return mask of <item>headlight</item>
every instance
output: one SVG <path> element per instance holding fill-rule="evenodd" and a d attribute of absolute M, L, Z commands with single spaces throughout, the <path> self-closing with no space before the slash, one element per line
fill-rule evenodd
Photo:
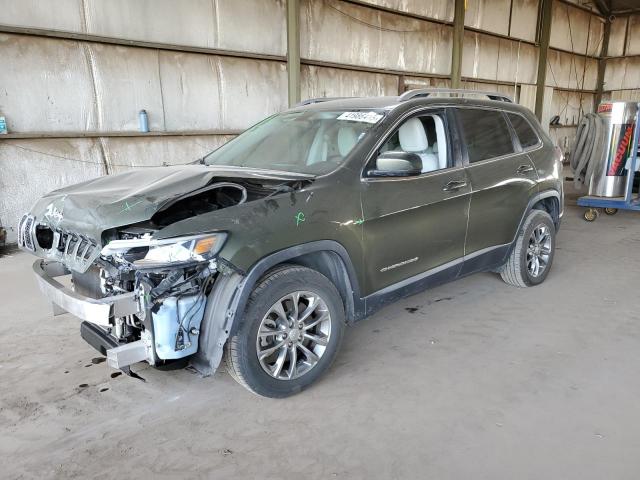
<path fill-rule="evenodd" d="M 147 268 L 207 261 L 213 258 L 221 249 L 226 238 L 226 233 L 216 233 L 172 238 L 159 240 L 148 238 L 125 240 L 115 240 L 108 243 L 101 251 L 101 256 L 111 256 L 120 257 L 137 267 Z"/>

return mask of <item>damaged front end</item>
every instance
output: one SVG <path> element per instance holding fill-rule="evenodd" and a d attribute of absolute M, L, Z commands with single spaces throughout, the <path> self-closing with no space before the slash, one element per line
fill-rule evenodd
<path fill-rule="evenodd" d="M 196 231 L 179 237 L 162 238 L 163 229 L 185 220 L 245 203 L 292 191 L 302 185 L 298 179 L 259 176 L 250 172 L 241 177 L 218 173 L 213 169 L 186 167 L 192 173 L 186 174 L 181 170 L 166 168 L 163 175 L 176 181 L 170 183 L 156 171 L 148 173 L 148 186 L 131 187 L 142 178 L 136 173 L 102 178 L 90 183 L 63 189 L 44 197 L 19 222 L 18 243 L 21 248 L 42 258 L 33 267 L 41 289 L 54 306 L 54 315 L 69 312 L 82 320 L 81 335 L 91 345 L 105 355 L 110 366 L 128 371 L 129 365 L 142 361 L 158 366 L 188 358 L 204 374 L 212 374 L 220 361 L 223 345 L 229 333 L 227 322 L 229 307 L 243 278 L 241 274 L 218 256 L 230 232 L 216 229 L 214 224 L 201 233 Z M 131 197 L 122 196 L 125 189 L 132 193 Z M 203 326 L 203 318 L 209 319 L 209 325 Z"/>
<path fill-rule="evenodd" d="M 162 364 L 193 355 L 198 349 L 202 321 L 208 295 L 219 273 L 215 256 L 224 242 L 226 234 L 220 233 L 183 237 L 155 242 L 147 232 L 139 237 L 111 241 L 102 249 L 98 258 L 85 272 L 71 271 L 62 262 L 39 260 L 33 266 L 41 288 L 54 305 L 54 314 L 69 312 L 85 321 L 81 328 L 82 337 L 107 357 L 108 364 L 114 368 L 123 369 L 136 362 L 145 361 L 152 365 Z M 72 287 L 67 287 L 58 280 L 70 275 Z"/>

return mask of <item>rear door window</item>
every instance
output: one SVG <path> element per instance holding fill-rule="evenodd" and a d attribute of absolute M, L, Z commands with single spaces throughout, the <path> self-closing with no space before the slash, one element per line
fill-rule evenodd
<path fill-rule="evenodd" d="M 514 153 L 513 139 L 505 118 L 501 112 L 493 110 L 488 110 L 472 108 L 458 108 L 456 111 L 462 127 L 462 134 L 467 150 L 470 163 L 473 163 L 509 154 Z"/>
<path fill-rule="evenodd" d="M 510 113 L 507 115 L 515 131 L 523 150 L 537 145 L 539 142 L 539 138 L 530 124 L 523 116 Z"/>

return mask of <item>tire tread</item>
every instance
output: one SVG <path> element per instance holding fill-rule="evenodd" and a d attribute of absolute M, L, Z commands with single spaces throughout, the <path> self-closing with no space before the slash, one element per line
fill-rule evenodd
<path fill-rule="evenodd" d="M 501 277 L 505 283 L 521 288 L 525 288 L 530 286 L 530 282 L 523 274 L 521 266 L 521 257 L 525 248 L 524 235 L 530 225 L 535 221 L 536 217 L 542 216 L 546 217 L 553 223 L 551 217 L 546 211 L 534 209 L 529 214 L 518 234 L 515 245 L 506 263 L 500 272 Z"/>
<path fill-rule="evenodd" d="M 226 368 L 231 377 L 235 379 L 238 383 L 254 394 L 260 396 L 265 396 L 264 392 L 257 391 L 247 380 L 243 374 L 240 367 L 242 354 L 239 344 L 241 339 L 238 330 L 226 341 L 224 352 L 224 356 Z M 308 268 L 290 264 L 284 264 L 275 267 L 269 271 L 261 278 L 249 297 L 245 311 L 248 311 L 251 307 L 268 287 L 272 284 L 280 281 L 285 277 L 298 272 L 300 273 L 311 270 Z M 339 295 L 337 289 L 335 294 Z M 316 273 L 320 273 L 313 270 Z"/>

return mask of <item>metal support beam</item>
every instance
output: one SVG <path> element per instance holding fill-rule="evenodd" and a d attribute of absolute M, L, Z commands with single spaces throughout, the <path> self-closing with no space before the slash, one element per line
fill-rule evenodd
<path fill-rule="evenodd" d="M 75 40 L 81 42 L 88 42 L 133 47 L 148 48 L 156 50 L 163 50 L 183 52 L 204 53 L 204 54 L 225 56 L 284 62 L 285 56 L 211 48 L 163 43 L 152 41 L 145 41 L 81 33 L 51 29 L 32 27 L 25 27 L 0 24 L 0 33 L 27 35 L 48 38 L 71 40 Z"/>
<path fill-rule="evenodd" d="M 610 1 L 604 0 L 594 0 L 594 3 L 596 8 L 599 12 L 600 14 L 606 18 L 610 16 L 611 12 Z"/>
<path fill-rule="evenodd" d="M 597 92 L 594 101 L 594 108 L 597 108 L 601 101 L 604 89 L 604 81 L 606 65 L 610 35 L 611 27 L 611 22 L 607 18 L 604 25 L 603 40 L 600 58 L 598 61 L 597 80 L 596 87 Z"/>
<path fill-rule="evenodd" d="M 300 102 L 301 98 L 300 75 L 300 31 L 299 27 L 300 7 L 299 0 L 287 0 L 287 61 L 288 83 L 288 102 L 290 107 Z"/>
<path fill-rule="evenodd" d="M 4 140 L 19 139 L 54 139 L 77 138 L 113 138 L 136 137 L 144 137 L 148 138 L 167 137 L 206 136 L 228 136 L 238 135 L 244 131 L 240 129 L 216 129 L 214 130 L 165 131 L 140 132 L 136 131 L 52 131 L 48 132 L 44 131 L 16 132 L 11 132 L 0 136 L 0 145 Z"/>
<path fill-rule="evenodd" d="M 557 0 L 558 2 L 569 6 L 570 7 L 582 10 L 589 13 L 599 16 L 601 18 L 605 18 L 604 14 L 601 14 L 598 9 L 591 8 L 590 6 L 582 5 L 574 1 L 570 0 Z M 587 1 L 582 3 L 588 3 Z"/>
<path fill-rule="evenodd" d="M 552 6 L 553 0 L 542 0 L 541 4 L 539 32 L 539 47 L 536 96 L 535 103 L 535 113 L 538 120 L 542 120 L 543 107 L 544 103 L 544 95 L 546 83 L 547 63 L 547 58 L 549 47 L 551 29 L 552 11 Z"/>
<path fill-rule="evenodd" d="M 631 20 L 632 19 L 628 18 L 626 20 L 623 46 L 623 50 L 622 54 L 624 58 L 625 57 L 627 56 L 627 50 L 629 38 L 629 27 Z"/>
<path fill-rule="evenodd" d="M 454 22 L 453 29 L 453 42 L 452 55 L 451 78 L 451 88 L 455 89 L 460 88 L 461 80 L 462 52 L 463 48 L 464 34 L 465 10 L 465 0 L 455 0 Z"/>

